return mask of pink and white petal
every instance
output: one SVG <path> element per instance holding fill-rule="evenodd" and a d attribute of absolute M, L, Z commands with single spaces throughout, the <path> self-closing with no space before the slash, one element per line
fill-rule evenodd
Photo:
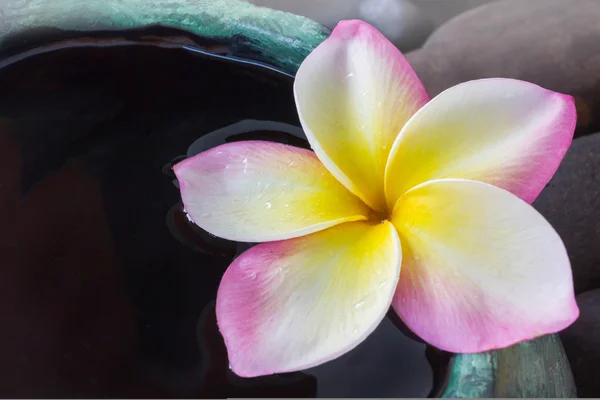
<path fill-rule="evenodd" d="M 367 219 L 370 211 L 364 203 L 345 188 L 327 171 L 312 151 L 277 143 L 256 141 L 230 143 L 213 148 L 180 162 L 173 168 L 178 179 L 184 206 L 188 214 L 197 225 L 216 236 L 235 241 L 258 242 L 286 239 L 304 235 L 327 228 L 340 223 Z"/>
<path fill-rule="evenodd" d="M 230 364 L 233 371 L 244 378 L 300 370 L 315 366 L 338 357 L 354 348 L 373 332 L 388 311 L 399 276 L 401 253 L 397 232 L 391 223 L 351 222 L 299 238 L 256 245 L 234 260 L 223 277 L 217 296 L 217 319 L 227 347 Z"/>
<path fill-rule="evenodd" d="M 408 119 L 430 99 L 412 68 L 397 48 L 372 26 L 362 21 L 351 20 L 340 22 L 329 37 L 310 54 L 301 65 L 295 78 L 294 89 L 296 102 L 302 126 L 315 153 L 338 180 L 375 210 L 382 211 L 386 209 L 383 189 L 383 176 L 388 155 L 394 140 Z"/>
<path fill-rule="evenodd" d="M 400 198 L 393 212 L 392 221 L 400 235 L 403 251 L 403 262 L 400 280 L 393 302 L 393 307 L 409 328 L 427 342 L 441 349 L 457 353 L 480 352 L 504 347 L 545 334 L 557 332 L 567 327 L 577 318 L 579 313 L 575 300 L 569 259 L 561 239 L 551 226 L 533 207 L 509 192 L 486 183 L 457 179 L 445 179 L 427 182 L 410 190 Z"/>
<path fill-rule="evenodd" d="M 388 206 L 392 207 L 400 196 L 412 187 L 432 179 L 455 178 L 478 180 L 506 189 L 529 203 L 533 202 L 554 174 L 571 143 L 576 123 L 576 113 L 573 97 L 547 90 L 531 83 L 512 79 L 495 78 L 470 81 L 448 89 L 433 99 L 416 114 L 405 126 L 393 146 L 386 170 L 385 185 Z"/>

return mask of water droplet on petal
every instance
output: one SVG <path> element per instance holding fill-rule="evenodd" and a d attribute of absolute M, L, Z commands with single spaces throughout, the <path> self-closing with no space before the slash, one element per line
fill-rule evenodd
<path fill-rule="evenodd" d="M 357 309 L 361 307 L 365 304 L 366 300 L 361 300 L 363 301 L 360 301 L 354 305 L 354 308 Z"/>
<path fill-rule="evenodd" d="M 269 202 L 266 202 L 265 205 L 267 209 L 270 209 L 272 206 L 273 205 Z"/>
<path fill-rule="evenodd" d="M 186 217 L 189 222 L 194 223 L 193 219 L 191 217 L 184 208 L 183 211 Z"/>

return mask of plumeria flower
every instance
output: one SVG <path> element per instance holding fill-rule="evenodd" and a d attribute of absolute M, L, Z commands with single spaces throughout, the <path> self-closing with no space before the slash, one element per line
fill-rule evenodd
<path fill-rule="evenodd" d="M 564 329 L 578 317 L 569 260 L 562 241 L 547 221 L 530 205 L 554 174 L 571 142 L 577 119 L 572 97 L 549 91 L 530 83 L 509 79 L 483 79 L 460 84 L 430 100 L 419 79 L 400 52 L 374 28 L 362 21 L 343 21 L 302 63 L 295 79 L 294 93 L 301 124 L 314 152 L 286 145 L 261 141 L 234 142 L 216 147 L 175 165 L 185 208 L 195 223 L 214 235 L 234 241 L 261 242 L 236 258 L 223 276 L 217 295 L 216 314 L 234 373 L 248 377 L 306 369 L 338 357 L 360 344 L 384 318 L 390 305 L 412 331 L 434 347 L 460 354 L 491 350 Z"/>

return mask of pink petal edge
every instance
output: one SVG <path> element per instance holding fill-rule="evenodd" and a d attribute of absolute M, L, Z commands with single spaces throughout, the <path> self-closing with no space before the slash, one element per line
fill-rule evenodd
<path fill-rule="evenodd" d="M 401 52 L 382 34 L 368 23 L 358 20 L 346 20 L 338 23 L 330 36 L 309 54 L 298 70 L 294 84 L 294 93 L 300 121 L 313 150 L 331 173 L 349 190 L 360 198 L 373 209 L 383 211 L 385 206 L 383 179 L 387 157 L 395 139 L 408 119 L 430 99 L 417 75 Z"/>
<path fill-rule="evenodd" d="M 394 70 L 393 74 L 402 75 L 405 82 L 411 84 L 414 98 L 419 99 L 418 104 L 419 108 L 431 99 L 418 76 L 408 61 L 399 49 L 394 45 L 380 32 L 374 27 L 368 23 L 361 20 L 342 20 L 336 25 L 329 38 L 343 40 L 364 40 L 369 47 L 376 48 L 382 47 L 386 53 L 381 55 L 382 58 L 387 58 L 395 60 L 392 63 Z"/>
<path fill-rule="evenodd" d="M 391 223 L 372 225 L 362 222 L 352 222 L 299 238 L 260 244 L 251 248 L 235 259 L 224 274 L 218 291 L 216 309 L 218 325 L 226 344 L 230 365 L 233 372 L 245 378 L 302 370 L 313 367 L 338 357 L 353 349 L 372 333 L 389 310 L 399 274 L 401 251 L 397 234 Z M 367 255 L 356 260 L 355 270 L 344 278 L 338 274 L 348 265 L 349 257 L 362 243 Z M 376 260 L 378 273 L 365 262 Z M 371 241 L 387 237 L 378 247 Z M 336 276 L 337 285 L 331 285 L 331 279 Z M 370 229 L 366 236 L 359 233 L 366 229 Z M 366 247 L 363 239 L 371 245 Z M 348 247 L 348 242 L 356 244 Z M 357 305 L 367 301 L 367 305 Z M 372 251 L 375 246 L 379 251 Z"/>
<path fill-rule="evenodd" d="M 386 167 L 386 195 L 389 208 L 393 206 L 402 193 L 428 180 L 451 178 L 471 179 L 489 183 L 507 190 L 529 203 L 533 202 L 556 172 L 572 141 L 576 125 L 577 115 L 574 100 L 572 96 L 551 91 L 529 82 L 506 78 L 487 78 L 465 82 L 445 90 L 423 107 L 409 120 L 393 145 Z M 409 171 L 404 168 L 405 164 L 415 165 L 415 153 L 425 152 L 438 161 L 434 164 L 426 162 Z M 473 143 L 470 154 L 464 150 L 465 143 Z"/>
<path fill-rule="evenodd" d="M 400 234 L 404 253 L 401 274 L 392 305 L 398 315 L 414 333 L 437 348 L 454 353 L 475 353 L 502 348 L 547 334 L 559 332 L 573 323 L 580 314 L 575 298 L 571 268 L 566 250 L 559 236 L 550 225 L 533 207 L 509 192 L 485 183 L 460 179 L 442 179 L 424 183 L 411 190 L 398 201 L 393 220 Z M 435 207 L 443 198 L 448 206 L 441 208 Z M 411 212 L 425 215 L 426 219 L 416 216 L 413 221 Z M 454 228 L 456 221 L 463 221 L 460 229 Z"/>
<path fill-rule="evenodd" d="M 174 166 L 174 171 L 178 179 L 183 203 L 188 214 L 198 226 L 216 236 L 235 241 L 256 242 L 287 239 L 304 235 L 348 221 L 365 220 L 369 210 L 361 201 L 345 189 L 325 168 L 312 151 L 278 143 L 262 141 L 245 141 L 224 144 L 187 159 Z"/>
<path fill-rule="evenodd" d="M 504 188 L 530 204 L 533 203 L 557 171 L 572 142 L 577 122 L 577 112 L 573 96 L 549 90 L 538 85 L 527 81 L 519 81 L 522 83 L 546 92 L 549 97 L 553 99 L 556 104 L 556 117 L 548 120 L 546 124 L 540 125 L 537 129 L 539 133 L 535 135 L 541 143 L 535 143 L 536 150 L 541 147 L 546 147 L 545 157 L 538 160 L 528 160 L 539 165 L 539 169 L 532 169 L 521 177 L 523 183 L 518 189 L 509 187 Z M 509 80 L 509 78 L 488 78 L 492 80 Z"/>

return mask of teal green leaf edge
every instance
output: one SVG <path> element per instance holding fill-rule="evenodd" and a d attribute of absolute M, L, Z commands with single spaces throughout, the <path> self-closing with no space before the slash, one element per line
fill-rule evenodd
<path fill-rule="evenodd" d="M 551 334 L 527 341 L 502 349 L 490 351 L 485 353 L 465 354 L 460 354 L 453 356 L 450 362 L 448 378 L 445 388 L 440 397 L 445 398 L 532 398 L 573 398 L 577 397 L 576 388 L 570 367 L 558 334 Z"/>
<path fill-rule="evenodd" d="M 242 0 L 9 0 L 0 6 L 0 53 L 5 49 L 8 38 L 24 32 L 44 28 L 52 28 L 70 31 L 90 31 L 121 30 L 157 26 L 161 26 L 183 30 L 198 36 L 234 45 L 239 44 L 244 46 L 246 51 L 257 54 L 261 61 L 294 75 L 302 60 L 330 34 L 330 30 L 305 17 L 257 6 Z"/>

